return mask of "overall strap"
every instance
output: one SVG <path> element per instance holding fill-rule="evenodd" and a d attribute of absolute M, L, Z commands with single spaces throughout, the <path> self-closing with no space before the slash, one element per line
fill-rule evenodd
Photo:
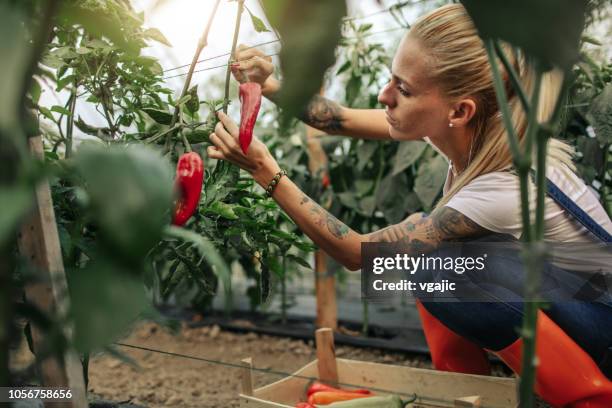
<path fill-rule="evenodd" d="M 569 213 L 586 228 L 592 233 L 604 242 L 608 243 L 612 243 L 612 235 L 609 233 L 600 225 L 587 213 L 583 210 L 557 186 L 547 177 L 546 184 L 548 194 L 555 202 Z"/>

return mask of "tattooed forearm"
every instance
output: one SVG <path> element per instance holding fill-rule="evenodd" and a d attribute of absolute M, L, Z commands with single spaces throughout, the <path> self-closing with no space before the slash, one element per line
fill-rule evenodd
<path fill-rule="evenodd" d="M 380 230 L 370 235 L 370 241 L 377 242 L 382 242 L 397 243 L 401 245 L 402 249 L 411 252 L 428 252 L 436 248 L 433 244 L 438 236 L 426 214 L 416 214 L 403 222 Z"/>
<path fill-rule="evenodd" d="M 314 222 L 321 227 L 326 227 L 329 232 L 335 237 L 339 239 L 344 239 L 348 234 L 350 230 L 347 226 L 331 214 L 318 205 L 305 195 L 304 194 L 300 201 L 300 205 L 309 204 L 310 208 L 310 211 L 314 218 Z"/>
<path fill-rule="evenodd" d="M 433 212 L 432 217 L 431 217 L 435 228 L 439 231 L 441 240 L 457 240 L 486 234 L 488 231 L 461 213 L 449 207 L 443 207 Z"/>
<path fill-rule="evenodd" d="M 304 112 L 300 115 L 300 119 L 309 125 L 320 130 L 331 133 L 342 131 L 344 127 L 342 123 L 342 107 L 337 103 L 318 95 L 317 95 L 312 98 Z"/>
<path fill-rule="evenodd" d="M 403 250 L 413 253 L 419 253 L 428 252 L 436 248 L 442 241 L 458 241 L 485 234 L 489 232 L 461 213 L 449 207 L 443 207 L 433 212 L 430 217 L 425 214 L 414 214 L 401 223 L 377 231 L 369 236 L 370 242 L 389 242 L 399 244 Z"/>

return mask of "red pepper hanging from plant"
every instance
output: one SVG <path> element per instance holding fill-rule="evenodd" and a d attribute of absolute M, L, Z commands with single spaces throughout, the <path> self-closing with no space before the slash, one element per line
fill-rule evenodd
<path fill-rule="evenodd" d="M 253 135 L 253 131 L 261 104 L 261 98 L 262 96 L 261 87 L 258 83 L 250 82 L 240 84 L 239 89 L 239 98 L 241 102 L 241 118 L 239 132 L 239 143 L 244 154 L 247 154 L 248 148 L 252 140 Z"/>
<path fill-rule="evenodd" d="M 184 225 L 198 207 L 202 189 L 204 170 L 203 160 L 197 152 L 189 152 L 180 156 L 177 165 L 175 184 L 175 188 L 178 192 L 179 196 L 174 211 L 173 224 L 179 226 Z"/>

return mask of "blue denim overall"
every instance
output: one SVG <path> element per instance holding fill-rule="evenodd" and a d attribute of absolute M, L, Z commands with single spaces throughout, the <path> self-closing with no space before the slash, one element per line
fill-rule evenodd
<path fill-rule="evenodd" d="M 494 256 L 488 259 L 485 269 L 475 274 L 457 275 L 454 271 L 437 270 L 420 273 L 417 279 L 429 282 L 455 282 L 462 287 L 461 293 L 456 295 L 455 301 L 439 301 L 418 296 L 427 310 L 449 328 L 483 348 L 496 351 L 504 349 L 518 339 L 518 330 L 523 320 L 523 295 L 526 273 L 523 262 L 518 255 L 512 256 Z M 606 288 L 586 301 L 575 297 L 575 292 L 585 284 L 584 275 L 560 268 L 547 261 L 542 272 L 539 295 L 549 304 L 543 311 L 581 347 L 588 353 L 608 378 L 612 378 L 612 293 Z M 547 184 L 547 194 L 604 243 L 612 243 L 612 236 L 555 185 L 549 178 Z M 515 239 L 508 235 L 494 234 L 470 242 L 502 242 Z M 470 301 L 476 299 L 484 301 Z"/>

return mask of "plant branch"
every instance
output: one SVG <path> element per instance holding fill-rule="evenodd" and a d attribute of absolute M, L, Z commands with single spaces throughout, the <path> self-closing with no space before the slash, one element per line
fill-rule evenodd
<path fill-rule="evenodd" d="M 229 88 L 231 72 L 231 64 L 234 59 L 235 61 L 235 51 L 238 37 L 240 29 L 241 17 L 243 12 L 244 4 L 244 0 L 238 0 L 238 6 L 236 16 L 235 28 L 233 38 L 231 51 L 230 56 L 227 67 L 226 74 L 224 95 L 223 110 L 224 113 L 227 113 L 227 109 L 229 101 Z"/>
<path fill-rule="evenodd" d="M 65 158 L 67 159 L 71 157 L 72 153 L 73 140 L 74 120 L 77 96 L 77 84 L 76 79 L 73 84 L 73 89 L 71 90 L 70 103 L 69 108 L 70 114 L 67 119 L 66 131 L 65 148 Z"/>
<path fill-rule="evenodd" d="M 202 35 L 198 42 L 198 44 L 190 65 L 181 94 L 178 100 L 182 99 L 187 94 L 197 62 L 202 51 L 208 45 L 208 35 L 221 0 L 216 0 L 212 11 L 209 17 Z M 172 119 L 170 124 L 170 128 L 173 128 L 179 117 L 180 108 L 177 104 L 175 108 Z M 168 151 L 170 140 L 170 134 L 168 134 L 164 150 Z"/>

